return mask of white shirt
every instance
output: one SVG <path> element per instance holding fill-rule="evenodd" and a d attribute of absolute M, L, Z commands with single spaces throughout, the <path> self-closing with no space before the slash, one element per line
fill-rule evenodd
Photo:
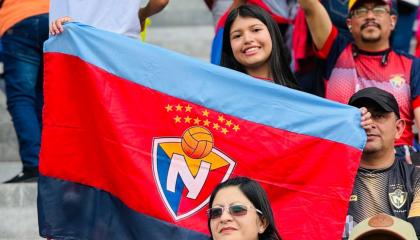
<path fill-rule="evenodd" d="M 60 17 L 67 16 L 71 17 L 74 21 L 83 23 L 94 27 L 113 32 L 126 35 L 126 36 L 134 38 L 139 38 L 140 30 L 140 23 L 138 17 L 138 11 L 141 5 L 141 0 L 51 0 L 50 4 L 49 21 L 50 23 Z"/>

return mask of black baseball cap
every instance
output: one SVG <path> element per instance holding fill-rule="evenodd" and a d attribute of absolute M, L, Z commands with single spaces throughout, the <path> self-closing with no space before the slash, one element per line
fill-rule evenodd
<path fill-rule="evenodd" d="M 384 90 L 374 87 L 370 87 L 360 90 L 351 96 L 348 104 L 357 107 L 364 107 L 367 100 L 375 103 L 386 112 L 393 112 L 400 118 L 399 106 L 394 96 L 390 93 Z"/>

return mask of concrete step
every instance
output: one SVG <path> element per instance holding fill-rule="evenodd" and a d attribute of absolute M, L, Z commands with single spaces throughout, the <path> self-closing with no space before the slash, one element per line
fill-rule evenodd
<path fill-rule="evenodd" d="M 36 203 L 37 191 L 37 183 L 22 183 L 20 184 L 0 184 L 0 240 L 6 239 L 15 240 L 27 240 L 40 239 L 38 231 L 38 224 Z M 21 164 L 16 161 L 11 162 L 0 162 L 0 182 L 3 182 L 15 176 L 21 169 Z"/>
<path fill-rule="evenodd" d="M 43 239 L 39 235 L 37 215 L 37 211 L 36 207 L 32 207 L 9 208 L 0 207 L 1 222 L 0 227 L 0 240 L 30 240 Z"/>
<path fill-rule="evenodd" d="M 154 27 L 153 24 L 150 29 L 147 37 L 146 42 L 153 44 L 187 55 L 209 61 L 211 48 L 212 40 L 214 33 L 213 27 L 209 25 L 197 26 L 182 26 L 160 27 Z"/>
<path fill-rule="evenodd" d="M 153 25 L 166 27 L 171 26 L 185 26 L 208 25 L 213 25 L 211 13 L 205 4 L 203 0 L 170 0 L 167 6 L 160 13 L 156 15 L 151 17 Z"/>

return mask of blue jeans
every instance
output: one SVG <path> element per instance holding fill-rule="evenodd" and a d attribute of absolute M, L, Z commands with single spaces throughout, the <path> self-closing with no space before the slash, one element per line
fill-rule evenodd
<path fill-rule="evenodd" d="M 1 39 L 3 47 L 4 76 L 6 87 L 7 106 L 12 118 L 14 126 L 18 139 L 20 156 L 24 167 L 37 167 L 40 146 L 42 122 L 41 117 L 43 101 L 42 89 L 43 81 L 43 43 L 48 37 L 48 14 L 42 14 L 25 19 L 16 24 L 5 32 Z"/>

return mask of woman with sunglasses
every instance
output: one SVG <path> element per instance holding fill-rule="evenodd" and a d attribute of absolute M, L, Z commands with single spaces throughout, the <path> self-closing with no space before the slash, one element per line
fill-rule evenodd
<path fill-rule="evenodd" d="M 277 240 L 281 239 L 279 234 L 275 226 L 272 210 L 266 194 L 262 187 L 255 181 L 245 177 L 236 177 L 228 180 L 218 185 L 213 191 L 209 201 L 208 218 L 208 225 L 212 240 L 222 240 L 226 239 L 233 240 L 263 240 L 268 239 Z"/>

